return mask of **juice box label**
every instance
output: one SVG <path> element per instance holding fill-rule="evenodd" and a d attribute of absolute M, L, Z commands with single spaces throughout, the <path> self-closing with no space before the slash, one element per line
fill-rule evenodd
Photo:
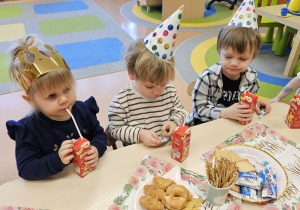
<path fill-rule="evenodd" d="M 241 96 L 239 104 L 244 105 L 248 105 L 249 109 L 253 110 L 252 111 L 252 113 L 254 113 L 258 97 L 258 96 L 252 94 L 248 92 L 244 93 L 242 93 Z M 246 121 L 242 121 L 241 123 L 245 125 L 251 122 L 252 120 L 252 116 Z"/>
<path fill-rule="evenodd" d="M 287 116 L 285 121 L 289 127 L 290 128 L 300 128 L 300 95 L 295 95 L 290 106 Z"/>
<path fill-rule="evenodd" d="M 73 149 L 73 153 L 74 157 L 73 157 L 72 161 L 74 165 L 74 169 L 75 173 L 79 175 L 82 178 L 88 174 L 89 172 L 93 170 L 93 168 L 84 165 L 84 159 L 88 152 L 91 148 L 90 146 L 90 142 L 87 139 L 83 138 L 78 138 L 78 139 L 75 143 Z"/>
<path fill-rule="evenodd" d="M 175 129 L 173 134 L 172 141 L 172 146 L 171 157 L 176 160 L 180 162 L 183 162 L 187 157 L 189 153 L 190 140 L 191 136 L 191 129 L 187 126 L 181 124 L 177 129 Z"/>

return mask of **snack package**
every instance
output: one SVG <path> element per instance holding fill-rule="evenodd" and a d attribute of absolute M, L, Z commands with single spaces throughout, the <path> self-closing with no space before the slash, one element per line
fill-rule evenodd
<path fill-rule="evenodd" d="M 289 127 L 290 128 L 300 128 L 300 95 L 295 95 L 293 99 L 285 121 Z"/>
<path fill-rule="evenodd" d="M 252 189 L 259 190 L 261 189 L 261 185 L 263 180 L 255 174 L 253 173 L 249 173 L 241 172 L 238 174 L 238 178 L 240 178 L 234 183 L 237 185 L 245 186 L 250 188 Z"/>
<path fill-rule="evenodd" d="M 258 96 L 252 94 L 248 92 L 244 92 L 246 93 L 242 93 L 241 96 L 239 104 L 244 105 L 248 105 L 248 106 L 252 111 L 252 113 L 254 113 L 258 97 Z M 244 125 L 245 125 L 251 122 L 252 120 L 252 116 L 250 116 L 248 121 L 246 121 L 240 122 Z"/>
<path fill-rule="evenodd" d="M 243 186 L 241 186 L 241 194 L 242 194 L 244 198 L 253 199 L 257 199 L 257 194 L 256 190 L 249 187 Z"/>
<path fill-rule="evenodd" d="M 74 145 L 73 149 L 73 153 L 74 157 L 73 157 L 72 161 L 74 165 L 74 169 L 76 174 L 77 174 L 82 178 L 88 174 L 89 172 L 93 170 L 93 168 L 84 165 L 84 159 L 87 154 L 87 152 L 91 149 L 90 144 L 90 143 L 87 139 L 83 138 L 78 138 Z"/>
<path fill-rule="evenodd" d="M 269 164 L 267 161 L 263 161 L 263 163 L 265 166 L 262 171 L 265 177 L 264 183 L 262 191 L 262 197 L 265 198 L 270 198 L 275 199 L 277 196 L 277 175 L 275 171 Z"/>
<path fill-rule="evenodd" d="M 182 124 L 177 128 L 175 129 L 173 134 L 172 141 L 172 148 L 171 157 L 176 160 L 182 163 L 188 155 L 189 153 L 189 149 L 191 134 L 191 129 L 187 126 Z"/>

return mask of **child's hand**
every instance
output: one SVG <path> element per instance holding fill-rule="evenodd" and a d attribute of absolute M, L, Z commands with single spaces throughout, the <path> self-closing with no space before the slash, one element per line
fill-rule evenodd
<path fill-rule="evenodd" d="M 64 164 L 69 164 L 72 158 L 73 158 L 73 153 L 72 155 L 73 150 L 74 142 L 73 140 L 67 140 L 63 141 L 59 150 L 58 153 L 61 160 Z"/>
<path fill-rule="evenodd" d="M 248 105 L 240 105 L 239 103 L 235 103 L 229 107 L 225 108 L 222 109 L 220 115 L 221 118 L 225 118 L 232 119 L 240 121 L 248 121 L 251 116 L 253 115 L 252 110 L 248 108 Z"/>
<path fill-rule="evenodd" d="M 269 101 L 268 103 L 280 102 L 281 100 L 278 98 L 276 97 L 270 100 Z"/>
<path fill-rule="evenodd" d="M 150 130 L 141 129 L 139 135 L 140 143 L 141 141 L 144 145 L 149 146 L 158 146 L 162 143 L 159 138 L 157 134 L 154 131 Z"/>
<path fill-rule="evenodd" d="M 89 150 L 86 157 L 85 158 L 85 163 L 84 161 L 85 166 L 95 167 L 97 165 L 98 159 L 98 150 L 95 146 L 91 146 L 91 150 Z"/>
<path fill-rule="evenodd" d="M 261 100 L 258 100 L 256 106 L 255 110 L 257 114 L 260 114 L 261 108 L 261 107 L 265 107 L 264 114 L 264 115 L 270 113 L 271 109 L 271 107 L 269 103 L 265 101 Z"/>
<path fill-rule="evenodd" d="M 173 135 L 173 131 L 178 127 L 173 121 L 167 121 L 162 127 L 161 131 L 166 134 L 163 136 L 167 137 L 171 137 Z M 168 129 L 168 133 L 167 131 Z"/>

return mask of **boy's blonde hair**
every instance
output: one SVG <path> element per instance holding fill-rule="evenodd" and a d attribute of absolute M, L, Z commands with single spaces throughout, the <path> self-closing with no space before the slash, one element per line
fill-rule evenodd
<path fill-rule="evenodd" d="M 261 46 L 262 46 L 262 40 L 259 31 L 249 28 L 238 26 L 227 26 L 220 30 L 218 37 L 217 44 L 217 49 L 219 54 L 221 49 L 226 49 L 227 47 L 231 47 L 232 49 L 237 51 L 240 54 L 244 53 L 247 48 L 248 43 L 249 44 L 251 52 L 253 52 L 253 59 L 257 56 Z"/>
<path fill-rule="evenodd" d="M 165 84 L 170 80 L 174 80 L 175 76 L 174 58 L 173 57 L 169 60 L 160 58 L 155 55 L 147 49 L 142 39 L 130 43 L 132 44 L 127 48 L 126 53 L 125 59 L 127 64 L 127 68 L 128 72 L 133 73 L 136 80 L 148 81 L 155 84 Z"/>
<path fill-rule="evenodd" d="M 34 100 L 34 96 L 36 93 L 44 95 L 50 93 L 57 87 L 64 85 L 68 85 L 75 86 L 75 80 L 69 68 L 60 68 L 51 71 L 41 76 L 34 81 L 26 93 Z M 18 57 L 19 52 L 23 51 L 25 56 L 25 60 L 29 62 L 34 62 L 36 56 L 28 50 L 28 46 L 38 46 L 40 53 L 50 58 L 50 52 L 44 48 L 43 43 L 37 39 L 32 35 L 28 35 L 26 38 L 17 40 L 14 46 L 12 46 L 10 54 L 11 57 L 9 67 L 9 74 L 10 78 L 14 85 L 17 81 L 16 71 L 22 74 L 24 70 L 22 61 L 19 60 Z"/>

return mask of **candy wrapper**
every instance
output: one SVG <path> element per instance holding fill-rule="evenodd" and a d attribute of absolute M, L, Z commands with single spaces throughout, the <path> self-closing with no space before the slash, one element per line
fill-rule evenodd
<path fill-rule="evenodd" d="M 189 153 L 189 148 L 191 135 L 191 131 L 189 127 L 185 125 L 181 124 L 178 128 L 175 129 L 173 134 L 172 141 L 172 148 L 171 157 L 176 160 L 182 163 L 188 155 Z"/>
<path fill-rule="evenodd" d="M 290 128 L 300 128 L 300 95 L 295 95 L 293 99 L 285 121 L 289 127 Z"/>
<path fill-rule="evenodd" d="M 240 172 L 238 175 L 238 179 L 235 184 L 238 185 L 244 186 L 248 187 L 252 189 L 259 190 L 261 189 L 262 178 L 257 176 L 256 174 L 252 173 Z"/>
<path fill-rule="evenodd" d="M 82 178 L 88 174 L 89 172 L 93 170 L 93 168 L 84 165 L 84 159 L 87 154 L 87 152 L 91 149 L 90 144 L 90 143 L 87 139 L 83 138 L 78 138 L 73 147 L 73 153 L 74 157 L 73 157 L 72 161 L 74 165 L 74 169 L 76 174 L 77 174 Z"/>
<path fill-rule="evenodd" d="M 244 92 L 246 93 L 242 93 L 241 96 L 239 104 L 244 105 L 248 105 L 248 108 L 252 110 L 252 113 L 254 113 L 258 97 L 258 96 L 252 94 L 248 92 Z M 245 125 L 251 122 L 252 121 L 252 117 L 253 116 L 249 117 L 248 121 L 242 121 L 241 123 Z"/>
<path fill-rule="evenodd" d="M 256 190 L 249 187 L 243 186 L 241 186 L 241 194 L 242 194 L 244 198 L 251 199 L 257 199 L 257 194 Z"/>
<path fill-rule="evenodd" d="M 277 195 L 277 177 L 276 173 L 272 167 L 271 167 L 267 161 L 264 161 L 263 163 L 265 166 L 262 171 L 262 172 L 264 175 L 265 179 L 263 182 L 264 184 L 262 190 L 262 196 L 263 198 L 267 198 L 276 199 Z"/>

